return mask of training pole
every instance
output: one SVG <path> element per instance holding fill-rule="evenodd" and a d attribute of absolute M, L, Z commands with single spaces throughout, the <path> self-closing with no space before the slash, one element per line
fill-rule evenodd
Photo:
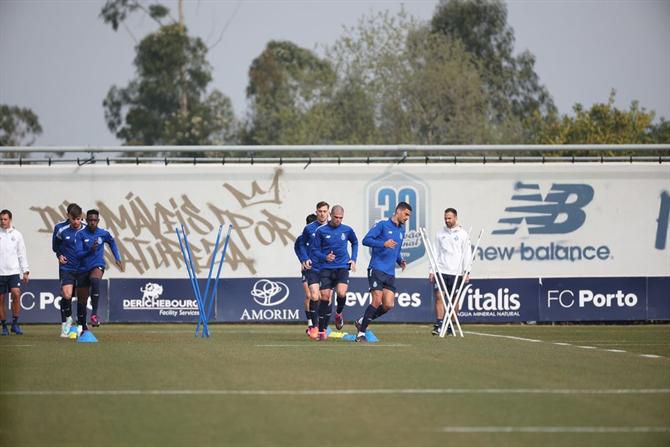
<path fill-rule="evenodd" d="M 440 294 L 440 298 L 443 304 L 445 311 L 445 315 L 443 318 L 443 326 L 444 324 L 444 319 L 450 314 L 450 310 L 452 306 L 451 302 L 446 300 L 445 297 L 447 297 L 445 284 L 441 279 L 441 275 L 438 273 L 435 255 L 432 248 L 429 244 L 426 228 L 420 228 L 419 232 L 427 252 L 432 271 L 434 275 L 434 280 Z M 454 330 L 453 323 L 449 322 L 452 326 L 452 330 Z"/>
<path fill-rule="evenodd" d="M 484 229 L 482 228 L 479 233 L 477 241 L 471 255 L 469 262 L 464 270 L 463 275 L 463 279 L 472 272 L 472 266 L 476 257 L 477 250 L 479 246 L 482 236 Z M 460 299 L 463 295 L 465 291 L 465 284 L 461 284 L 458 296 L 455 298 Z M 446 327 L 443 327 L 441 330 L 440 336 L 443 337 L 446 332 Z M 452 289 L 452 296 L 454 293 L 457 282 L 456 280 Z M 455 315 L 455 308 L 452 308 L 451 311 Z M 463 336 L 462 331 L 461 332 L 461 336 Z"/>
<path fill-rule="evenodd" d="M 217 295 L 219 279 L 224 262 L 233 226 L 229 225 L 220 260 L 213 289 L 210 298 L 206 307 L 206 317 L 208 322 L 210 320 L 212 311 L 214 306 L 215 299 Z M 206 337 L 209 337 L 209 333 L 207 333 Z"/>
<path fill-rule="evenodd" d="M 453 303 L 453 299 L 454 288 L 457 284 L 460 276 L 459 274 L 455 275 L 454 286 L 450 294 L 443 277 L 443 272 L 441 271 L 437 262 L 437 256 L 431 241 L 427 238 L 428 245 L 433 253 L 437 275 L 442 286 L 446 293 L 447 300 L 451 306 L 445 310 L 445 318 L 440 329 L 440 337 L 444 338 L 449 324 L 451 324 L 455 336 L 457 331 L 462 338 L 463 334 L 457 314 L 455 312 L 455 307 Z M 462 266 L 464 253 L 462 253 L 459 259 L 459 267 Z M 453 315 L 456 326 L 455 329 L 451 319 Z"/>
<path fill-rule="evenodd" d="M 179 227 L 175 229 L 177 236 L 182 253 L 183 258 L 187 271 L 196 300 L 199 310 L 201 306 L 201 298 L 199 295 L 199 290 L 197 287 L 197 278 L 193 269 L 193 266 L 186 247 L 186 242 L 183 233 L 180 233 Z"/>
<path fill-rule="evenodd" d="M 203 298 L 201 293 L 195 268 L 193 261 L 192 251 L 185 230 L 182 224 L 182 232 L 184 239 L 185 246 L 188 253 L 194 280 L 193 282 L 194 286 L 194 290 L 199 309 L 199 322 L 202 322 L 203 326 L 203 331 L 208 331 L 207 326 L 207 322 L 204 320 L 205 316 L 204 311 L 205 313 Z"/>
<path fill-rule="evenodd" d="M 219 243 L 223 225 L 220 225 L 218 231 L 213 251 L 212 252 L 212 256 L 208 273 L 207 278 L 204 296 L 202 297 L 203 303 L 203 309 L 206 310 L 207 306 L 208 299 L 212 273 L 218 251 Z M 196 326 L 195 333 L 196 337 L 198 335 L 200 324 L 202 318 L 199 318 Z M 205 335 L 204 326 L 203 324 L 203 336 L 208 336 L 208 331 Z M 209 321 L 208 317 L 206 321 Z"/>

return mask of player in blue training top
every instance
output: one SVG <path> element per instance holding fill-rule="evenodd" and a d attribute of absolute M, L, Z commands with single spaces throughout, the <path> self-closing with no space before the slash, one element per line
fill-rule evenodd
<path fill-rule="evenodd" d="M 80 272 L 82 252 L 81 239 L 76 235 L 84 229 L 81 224 L 82 208 L 73 203 L 68 209 L 68 226 L 60 226 L 56 232 L 53 247 L 59 262 L 59 276 L 61 287 L 61 298 L 60 302 L 61 318 L 61 337 L 67 338 L 73 321 L 72 316 L 71 302 L 75 287 L 82 290 L 76 292 L 87 293 L 88 287 L 88 278 Z"/>
<path fill-rule="evenodd" d="M 390 219 L 377 222 L 368 232 L 362 241 L 363 245 L 373 248 L 368 269 L 368 280 L 372 298 L 372 302 L 366 309 L 363 316 L 355 324 L 358 330 L 356 341 L 361 342 L 367 341 L 365 333 L 370 322 L 378 318 L 393 308 L 395 300 L 395 269 L 396 263 L 404 271 L 406 264 L 401 255 L 401 248 L 405 233 L 403 226 L 411 215 L 412 208 L 407 202 L 401 202 L 396 206 L 394 214 Z"/>
<path fill-rule="evenodd" d="M 91 324 L 95 327 L 99 326 L 100 322 L 97 313 L 100 291 L 100 283 L 105 270 L 106 264 L 104 258 L 104 243 L 108 244 L 111 249 L 117 265 L 120 270 L 123 271 L 123 266 L 120 255 L 113 237 L 107 230 L 98 227 L 99 221 L 99 211 L 95 209 L 87 210 L 86 219 L 87 227 L 78 235 L 82 238 L 83 256 L 81 260 L 81 271 L 88 276 L 90 284 L 90 293 L 92 305 Z M 78 304 L 78 316 L 79 324 L 83 325 L 86 320 L 86 306 L 80 307 Z M 85 297 L 88 298 L 88 290 Z"/>
<path fill-rule="evenodd" d="M 52 250 L 58 257 L 57 246 L 58 243 L 57 238 L 57 233 L 61 228 L 66 227 L 70 225 L 69 214 L 73 207 L 78 206 L 76 203 L 70 203 L 67 207 L 66 212 L 66 216 L 64 220 L 55 224 L 52 235 Z"/>
<path fill-rule="evenodd" d="M 311 299 L 310 304 L 310 310 L 313 323 L 316 322 L 316 314 L 320 295 L 319 284 L 320 280 L 319 275 L 320 267 L 319 262 L 315 255 L 313 241 L 317 228 L 327 223 L 329 214 L 330 205 L 325 201 L 321 201 L 316 204 L 316 213 L 317 220 L 305 226 L 302 233 L 303 240 L 303 244 L 300 248 L 300 253 L 299 258 L 306 272 L 306 277 Z M 318 328 L 314 325 L 308 333 L 309 337 L 313 339 L 318 339 Z"/>
<path fill-rule="evenodd" d="M 59 269 L 59 279 L 60 277 L 60 255 L 58 251 L 60 245 L 60 241 L 57 237 L 58 232 L 63 228 L 68 227 L 70 224 L 69 214 L 74 207 L 79 206 L 75 203 L 71 203 L 67 206 L 65 219 L 55 224 L 52 235 L 52 250 L 56 255 L 58 263 Z M 63 309 L 61 304 L 61 317 L 63 314 Z M 61 298 L 61 302 L 63 301 Z M 62 289 L 62 283 L 61 286 Z M 65 322 L 65 320 L 62 321 Z M 69 325 L 68 328 L 69 331 Z"/>
<path fill-rule="evenodd" d="M 314 325 L 315 318 L 313 317 L 311 307 L 310 309 L 311 295 L 307 281 L 307 271 L 301 263 L 301 277 L 303 285 L 304 299 L 304 310 L 308 326 L 306 332 L 309 336 L 310 331 Z M 305 246 L 303 234 L 300 234 L 296 239 L 294 243 L 294 251 L 299 260 L 301 259 L 301 253 Z M 317 219 L 316 215 L 312 213 L 306 216 L 306 224 L 308 225 Z"/>
<path fill-rule="evenodd" d="M 344 210 L 342 206 L 336 204 L 331 210 L 331 218 L 328 224 L 322 226 L 317 229 L 314 240 L 315 254 L 319 261 L 320 267 L 320 299 L 318 312 L 319 316 L 319 341 L 327 338 L 326 328 L 330 319 L 332 307 L 330 301 L 332 288 L 336 290 L 336 329 L 342 329 L 344 323 L 342 314 L 346 301 L 346 294 L 349 282 L 349 271 L 355 271 L 358 248 L 358 240 L 353 229 L 347 225 L 343 224 Z M 348 247 L 351 243 L 351 257 L 349 254 Z"/>

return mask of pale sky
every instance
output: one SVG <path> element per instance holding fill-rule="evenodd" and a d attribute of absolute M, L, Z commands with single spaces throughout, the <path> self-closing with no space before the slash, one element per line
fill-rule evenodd
<path fill-rule="evenodd" d="M 98 145 L 120 145 L 105 125 L 102 102 L 111 86 L 125 87 L 134 74 L 135 42 L 157 28 L 152 20 L 138 12 L 127 21 L 128 30 L 122 27 L 116 33 L 97 16 L 105 0 L 0 0 L 0 103 L 31 108 L 38 115 L 44 131 L 34 144 L 51 146 Z M 516 39 L 515 52 L 529 50 L 536 56 L 536 70 L 542 83 L 546 85 L 561 113 L 570 113 L 576 101 L 587 107 L 597 102 L 606 102 L 612 88 L 617 90 L 617 107 L 627 109 L 632 100 L 670 120 L 670 0 L 509 0 L 508 4 L 508 22 L 514 29 Z M 243 117 L 246 111 L 246 91 L 248 66 L 270 40 L 288 40 L 309 49 L 331 45 L 343 32 L 343 26 L 353 27 L 363 15 L 386 9 L 396 12 L 401 7 L 420 20 L 430 20 L 438 0 L 301 0 L 186 0 L 185 16 L 189 32 L 200 37 L 211 47 L 227 24 L 222 40 L 207 54 L 215 77 L 209 88 L 217 88 L 232 99 L 236 116 Z M 176 16 L 177 0 L 161 0 Z"/>

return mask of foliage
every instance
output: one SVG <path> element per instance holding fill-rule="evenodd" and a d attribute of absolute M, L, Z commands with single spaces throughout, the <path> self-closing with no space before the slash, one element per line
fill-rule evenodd
<path fill-rule="evenodd" d="M 162 5 L 158 4 L 151 4 L 148 8 L 144 7 L 142 3 L 136 0 L 107 0 L 105 4 L 101 9 L 100 16 L 106 24 L 110 24 L 115 31 L 118 30 L 119 25 L 132 13 L 139 10 L 143 11 L 150 17 L 160 24 L 162 19 L 169 15 L 169 9 Z"/>
<path fill-rule="evenodd" d="M 452 144 L 486 141 L 485 100 L 477 70 L 461 45 L 443 36 L 430 33 L 428 29 L 401 12 L 396 18 L 386 13 L 380 13 L 360 21 L 356 28 L 349 29 L 327 52 L 338 73 L 338 83 L 331 106 L 336 117 L 347 117 L 347 121 L 335 120 L 335 135 L 344 137 L 340 142 L 383 144 Z M 351 121 L 355 116 L 359 122 Z"/>
<path fill-rule="evenodd" d="M 31 109 L 0 104 L 0 146 L 28 146 L 33 144 L 36 136 L 42 133 L 43 130 L 39 122 L 39 118 Z M 14 154 L 9 155 L 14 156 Z"/>
<path fill-rule="evenodd" d="M 252 61 L 249 71 L 249 83 L 247 89 L 247 96 L 250 102 L 250 119 L 244 142 L 252 144 L 315 144 L 322 143 L 322 135 L 329 133 L 324 127 L 328 122 L 325 116 L 324 101 L 329 97 L 334 81 L 334 73 L 329 63 L 321 59 L 311 51 L 285 41 L 270 41 L 260 55 Z"/>
<path fill-rule="evenodd" d="M 577 103 L 573 108 L 574 116 L 565 115 L 561 116 L 553 113 L 543 117 L 536 115 L 535 119 L 531 120 L 536 144 L 568 145 L 573 144 L 641 144 L 664 143 L 670 142 L 670 124 L 662 119 L 658 125 L 653 125 L 654 113 L 639 107 L 638 101 L 633 101 L 628 110 L 621 110 L 615 107 L 616 92 L 612 90 L 607 102 L 594 104 L 588 109 Z M 577 155 L 571 151 L 562 151 L 560 155 Z M 597 155 L 623 155 L 620 153 L 599 153 Z"/>
<path fill-rule="evenodd" d="M 432 19 L 432 31 L 462 42 L 467 52 L 471 54 L 480 71 L 489 100 L 491 118 L 498 123 L 513 120 L 521 122 L 537 112 L 543 115 L 555 112 L 555 107 L 547 89 L 542 85 L 534 69 L 535 58 L 528 50 L 514 57 L 514 31 L 507 23 L 507 8 L 501 0 L 441 0 Z"/>
<path fill-rule="evenodd" d="M 137 76 L 124 88 L 114 86 L 110 89 L 103 103 L 107 125 L 112 132 L 127 145 L 203 145 L 228 143 L 236 140 L 236 124 L 230 99 L 217 90 L 207 93 L 207 87 L 212 80 L 211 67 L 207 61 L 207 48 L 201 39 L 190 37 L 184 27 L 177 23 L 164 24 L 155 32 L 143 38 L 136 48 L 135 64 Z M 137 2 L 117 1 L 106 3 L 102 14 L 105 21 L 115 26 L 136 8 Z M 169 15 L 167 8 L 153 4 L 148 10 L 156 20 Z"/>
<path fill-rule="evenodd" d="M 652 142 L 658 144 L 670 144 L 670 121 L 668 121 L 663 118 L 661 118 L 659 122 L 655 125 L 651 125 L 649 131 L 649 136 Z"/>

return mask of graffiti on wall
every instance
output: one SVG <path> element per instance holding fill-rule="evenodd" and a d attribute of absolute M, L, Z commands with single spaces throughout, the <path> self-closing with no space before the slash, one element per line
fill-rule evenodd
<path fill-rule="evenodd" d="M 282 169 L 276 169 L 272 178 L 266 186 L 254 180 L 244 185 L 223 183 L 220 190 L 213 194 L 217 199 L 199 202 L 199 197 L 185 193 L 170 195 L 167 199 L 150 203 L 141 193 L 129 191 L 119 204 L 97 199 L 94 206 L 99 210 L 102 220 L 102 226 L 114 236 L 126 268 L 141 274 L 164 268 L 181 268 L 183 263 L 182 256 L 175 232 L 177 225 L 185 227 L 193 253 L 194 263 L 198 272 L 209 268 L 214 247 L 214 237 L 219 225 L 233 225 L 233 231 L 225 261 L 233 271 L 241 270 L 255 275 L 257 271 L 257 262 L 251 253 L 255 247 L 259 249 L 275 244 L 292 245 L 295 239 L 289 220 L 282 215 L 281 181 Z M 64 219 L 68 202 L 57 205 L 30 206 L 30 210 L 38 214 L 42 225 L 37 232 L 51 234 L 55 224 Z M 112 255 L 106 251 L 107 262 L 110 267 L 116 268 Z M 85 212 L 87 204 L 80 204 Z"/>

